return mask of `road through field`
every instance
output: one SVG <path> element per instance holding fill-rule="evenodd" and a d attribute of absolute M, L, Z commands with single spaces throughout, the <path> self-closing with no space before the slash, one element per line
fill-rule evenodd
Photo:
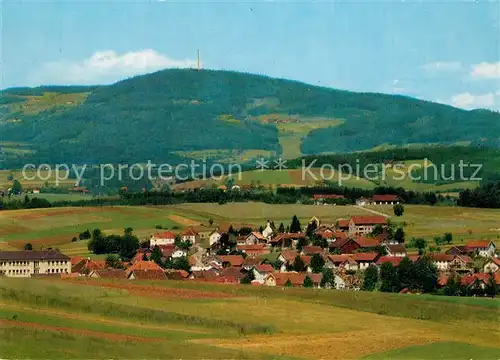
<path fill-rule="evenodd" d="M 381 212 L 374 210 L 365 208 L 361 206 L 355 205 L 354 206 L 354 207 L 370 212 L 376 215 L 385 216 L 383 217 L 390 218 L 391 216 Z"/>

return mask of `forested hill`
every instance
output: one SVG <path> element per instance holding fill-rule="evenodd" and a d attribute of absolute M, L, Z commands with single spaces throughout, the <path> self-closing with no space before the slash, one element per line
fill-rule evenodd
<path fill-rule="evenodd" d="M 242 73 L 223 71 L 171 69 L 132 78 L 108 86 L 19 88 L 2 91 L 0 101 L 0 137 L 4 164 L 13 166 L 28 161 L 50 163 L 64 162 L 81 163 L 164 161 L 177 162 L 186 157 L 209 150 L 219 150 L 280 155 L 285 147 L 296 146 L 304 154 L 327 152 L 346 152 L 371 148 L 383 144 L 400 145 L 410 143 L 452 143 L 461 142 L 499 147 L 500 123 L 499 114 L 487 110 L 467 111 L 443 105 L 400 96 L 366 93 L 357 93 L 318 87 L 298 82 Z"/>

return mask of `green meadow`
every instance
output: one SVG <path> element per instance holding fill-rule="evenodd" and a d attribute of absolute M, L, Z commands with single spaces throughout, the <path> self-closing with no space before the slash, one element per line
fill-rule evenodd
<path fill-rule="evenodd" d="M 460 301 L 435 301 L 423 296 L 295 288 L 277 288 L 167 281 L 120 281 L 85 279 L 16 279 L 0 278 L 0 355 L 4 358 L 82 358 L 105 359 L 112 358 L 218 359 L 222 358 L 241 359 L 410 359 L 493 359 L 500 351 L 498 320 L 500 301 L 489 299 L 473 304 Z"/>

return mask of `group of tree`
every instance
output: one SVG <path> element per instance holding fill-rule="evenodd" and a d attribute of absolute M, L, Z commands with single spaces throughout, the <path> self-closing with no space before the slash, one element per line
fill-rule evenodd
<path fill-rule="evenodd" d="M 185 256 L 174 258 L 164 258 L 159 246 L 154 246 L 151 254 L 149 259 L 145 254 L 143 260 L 147 261 L 148 260 L 153 261 L 161 267 L 165 269 L 185 270 L 190 273 L 191 269 L 188 258 Z"/>
<path fill-rule="evenodd" d="M 139 240 L 133 233 L 133 228 L 126 228 L 123 235 L 117 235 L 113 234 L 109 235 L 105 235 L 100 229 L 94 229 L 92 232 L 92 236 L 88 244 L 87 243 L 88 250 L 96 254 L 117 254 L 124 260 L 129 260 L 135 256 L 139 247 Z"/>
<path fill-rule="evenodd" d="M 457 204 L 461 206 L 483 208 L 500 208 L 500 181 L 497 181 L 486 184 L 474 189 L 468 189 L 460 191 L 458 200 Z"/>
<path fill-rule="evenodd" d="M 406 256 L 396 267 L 390 262 L 386 262 L 380 265 L 380 272 L 375 265 L 371 265 L 365 270 L 362 289 L 367 291 L 371 291 L 378 289 L 383 292 L 398 292 L 404 289 L 427 293 L 434 292 L 437 286 L 438 274 L 436 267 L 428 256 L 424 256 L 414 263 Z"/>
<path fill-rule="evenodd" d="M 470 284 L 464 284 L 461 279 L 460 275 L 452 273 L 448 278 L 445 286 L 441 289 L 439 293 L 448 296 L 488 296 L 493 298 L 500 293 L 500 287 L 497 283 L 493 274 L 489 274 L 486 282 L 484 286 L 482 285 L 480 280 L 476 279 Z"/>

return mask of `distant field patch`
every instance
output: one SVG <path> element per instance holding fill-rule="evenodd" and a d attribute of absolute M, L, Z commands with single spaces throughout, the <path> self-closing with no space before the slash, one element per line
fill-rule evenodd
<path fill-rule="evenodd" d="M 36 115 L 43 111 L 46 111 L 57 107 L 59 108 L 72 107 L 77 106 L 85 101 L 90 93 L 72 93 L 68 94 L 64 93 L 46 92 L 39 96 L 19 96 L 25 100 L 22 102 L 17 102 L 9 104 L 9 110 L 16 113 L 19 112 L 26 115 Z"/>
<path fill-rule="evenodd" d="M 230 149 L 206 149 L 208 150 L 186 151 L 176 151 L 175 154 L 188 158 L 199 160 L 208 159 L 224 164 L 233 164 L 246 163 L 252 160 L 260 158 L 270 158 L 275 156 L 275 152 L 271 151 L 259 149 L 236 150 Z"/>
<path fill-rule="evenodd" d="M 4 188 L 4 189 L 12 187 L 13 180 L 17 179 L 25 189 L 37 187 L 39 188 L 47 184 L 50 186 L 55 185 L 56 179 L 54 171 L 50 172 L 47 170 L 40 170 L 38 173 L 31 170 L 26 170 L 24 175 L 21 170 L 0 170 L 0 188 Z M 59 180 L 59 186 L 64 187 L 70 187 L 75 185 L 75 179 Z M 62 170 L 60 172 L 60 177 L 63 178 L 67 176 L 66 171 Z"/>

